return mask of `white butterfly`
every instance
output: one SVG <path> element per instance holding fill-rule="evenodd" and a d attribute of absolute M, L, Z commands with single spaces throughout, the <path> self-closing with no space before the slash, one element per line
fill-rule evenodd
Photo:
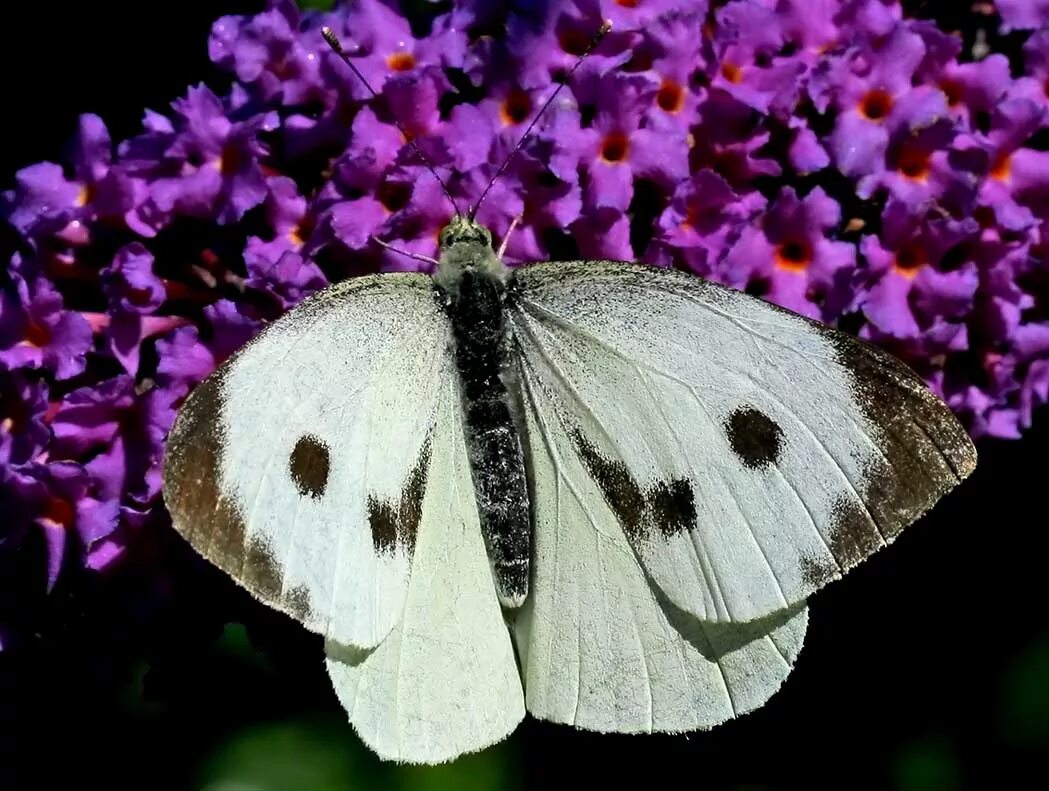
<path fill-rule="evenodd" d="M 961 425 L 914 373 L 886 353 L 817 323 L 682 272 L 607 261 L 537 264 L 509 270 L 493 250 L 488 230 L 458 214 L 443 232 L 436 276 L 401 273 L 362 277 L 328 287 L 276 321 L 194 390 L 182 408 L 168 442 L 164 493 L 176 527 L 199 551 L 266 603 L 326 637 L 327 667 L 338 695 L 361 738 L 383 758 L 428 764 L 445 761 L 504 739 L 528 711 L 536 717 L 598 731 L 677 732 L 708 728 L 762 705 L 785 680 L 802 645 L 807 621 L 806 598 L 886 544 L 974 469 L 976 452 Z"/>

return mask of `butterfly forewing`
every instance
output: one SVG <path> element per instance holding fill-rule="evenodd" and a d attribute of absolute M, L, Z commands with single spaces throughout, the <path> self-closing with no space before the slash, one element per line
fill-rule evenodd
<path fill-rule="evenodd" d="M 550 411 L 546 420 L 564 441 L 558 452 L 591 480 L 607 511 L 605 518 L 623 532 L 652 581 L 674 605 L 707 622 L 746 622 L 795 605 L 888 542 L 972 470 L 976 459 L 971 442 L 951 412 L 901 363 L 860 341 L 748 296 L 676 271 L 606 261 L 527 266 L 514 273 L 509 316 L 525 387 L 541 394 Z"/>
<path fill-rule="evenodd" d="M 432 441 L 439 397 L 453 380 L 446 318 L 433 301 L 431 279 L 417 274 L 361 278 L 327 289 L 271 325 L 190 394 L 171 433 L 166 457 L 165 497 L 176 528 L 199 550 L 263 601 L 300 619 L 307 627 L 341 643 L 365 648 L 377 645 L 401 616 L 421 513 L 421 504 L 431 472 Z"/>

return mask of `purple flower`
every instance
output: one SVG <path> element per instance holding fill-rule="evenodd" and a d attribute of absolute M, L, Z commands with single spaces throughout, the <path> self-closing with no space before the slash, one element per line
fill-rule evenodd
<path fill-rule="evenodd" d="M 923 38 L 900 23 L 882 40 L 865 42 L 835 62 L 815 99 L 820 104 L 829 96 L 838 112 L 838 119 L 830 138 L 830 146 L 836 165 L 848 176 L 879 174 L 885 167 L 885 157 L 892 136 L 911 133 L 928 127 L 948 115 L 946 96 L 942 91 L 931 86 L 914 86 L 913 79 L 926 53 Z"/>
<path fill-rule="evenodd" d="M 698 275 L 719 279 L 725 274 L 715 269 L 716 264 L 765 206 L 766 200 L 760 193 L 754 192 L 744 195 L 737 194 L 725 180 L 711 170 L 699 170 L 691 179 L 678 185 L 670 204 L 659 219 L 661 245 L 668 251 L 677 251 L 681 262 Z M 745 287 L 745 282 L 738 280 L 727 284 Z"/>
<path fill-rule="evenodd" d="M 738 240 L 728 252 L 722 265 L 714 270 L 724 282 L 759 295 L 804 315 L 829 320 L 837 318 L 849 305 L 850 295 L 845 285 L 855 266 L 855 248 L 850 244 L 827 238 L 827 231 L 837 226 L 841 219 L 839 205 L 818 187 L 801 200 L 791 188 L 786 188 L 771 206 L 760 222 L 743 230 Z"/>
<path fill-rule="evenodd" d="M 45 382 L 32 378 L 21 370 L 10 370 L 0 367 L 0 465 L 12 463 L 21 464 L 36 458 L 45 448 L 50 437 L 50 431 L 47 424 L 48 402 L 48 388 Z"/>
<path fill-rule="evenodd" d="M 64 568 L 118 569 L 132 539 L 165 529 L 160 476 L 166 434 L 186 394 L 265 325 L 326 284 L 366 272 L 431 269 L 439 232 L 456 210 L 414 147 L 422 150 L 462 211 L 474 205 L 531 121 L 538 121 L 478 210 L 499 243 L 518 219 L 506 253 L 511 263 L 563 256 L 624 259 L 684 268 L 825 321 L 838 323 L 902 356 L 945 398 L 975 436 L 1019 437 L 1049 398 L 1049 158 L 1040 139 L 1049 123 L 1049 4 L 998 1 L 1007 51 L 972 59 L 958 36 L 909 14 L 897 0 L 733 0 L 712 4 L 679 0 L 568 0 L 556 3 L 458 3 L 449 11 L 409 20 L 393 0 L 362 0 L 324 13 L 298 10 L 290 0 L 269 0 L 261 13 L 217 19 L 207 43 L 211 58 L 231 79 L 227 88 L 192 87 L 164 113 L 145 111 L 140 134 L 115 142 L 98 116 L 82 115 L 68 157 L 19 170 L 0 203 L 16 245 L 0 287 L 0 482 L 0 548 L 6 563 L 26 540 L 46 539 L 40 589 L 56 585 Z M 372 95 L 322 40 L 322 26 L 331 26 L 379 95 Z M 614 26 L 577 70 L 567 75 L 606 18 Z M 565 85 L 542 118 L 535 115 L 563 80 Z M 18 636 L 14 626 L 0 622 L 3 644 Z"/>
<path fill-rule="evenodd" d="M 84 370 L 86 354 L 93 344 L 91 328 L 83 317 L 74 312 L 64 310 L 62 297 L 45 278 L 39 276 L 28 281 L 11 271 L 12 286 L 0 292 L 0 360 L 9 370 L 24 367 L 49 369 L 58 380 L 71 377 Z"/>
<path fill-rule="evenodd" d="M 46 546 L 46 586 L 49 591 L 57 580 L 67 556 L 74 535 L 82 546 L 89 547 L 109 535 L 116 527 L 119 516 L 119 507 L 115 502 L 97 498 L 89 472 L 77 464 L 66 461 L 45 464 L 35 463 L 7 470 L 8 479 L 4 485 L 9 488 L 8 496 L 19 503 L 14 509 L 20 515 L 29 517 L 29 527 L 42 533 Z"/>
<path fill-rule="evenodd" d="M 960 221 L 916 215 L 902 202 L 892 201 L 884 212 L 882 238 L 867 235 L 860 246 L 870 268 L 863 278 L 870 278 L 870 290 L 862 305 L 863 312 L 871 323 L 864 334 L 870 338 L 889 336 L 896 339 L 917 339 L 920 335 L 940 333 L 936 340 L 945 343 L 948 350 L 964 350 L 967 342 L 961 319 L 971 310 L 978 283 L 976 267 L 959 246 L 978 232 L 978 224 L 973 220 Z M 957 331 L 944 331 L 943 322 L 953 323 Z M 959 261 L 949 259 L 950 252 L 957 252 Z"/>
<path fill-rule="evenodd" d="M 578 126 L 570 135 L 565 136 L 586 174 L 586 185 L 583 191 L 584 207 L 593 210 L 610 209 L 621 212 L 627 209 L 633 196 L 635 179 L 650 180 L 667 189 L 688 175 L 687 138 L 676 124 L 659 129 L 640 126 L 644 110 L 652 100 L 653 87 L 648 80 L 614 73 L 603 78 L 594 120 L 591 127 Z"/>
<path fill-rule="evenodd" d="M 715 45 L 719 55 L 720 67 L 714 74 L 711 86 L 723 90 L 744 104 L 761 113 L 782 117 L 788 116 L 797 103 L 801 86 L 801 76 L 809 68 L 803 60 L 792 56 L 777 57 L 786 42 L 782 25 L 785 20 L 779 10 L 758 3 L 737 1 L 729 4 L 718 12 L 718 21 Z"/>
<path fill-rule="evenodd" d="M 244 121 L 233 121 L 227 115 L 222 100 L 205 87 L 190 88 L 185 98 L 173 102 L 174 122 L 156 115 L 149 118 L 150 129 L 141 137 L 128 143 L 123 151 L 138 175 L 149 179 L 149 214 L 163 225 L 173 214 L 213 219 L 221 223 L 235 222 L 266 198 L 267 187 L 260 161 L 266 151 L 259 139 L 259 133 L 277 125 L 276 114 L 270 113 L 254 116 Z"/>
<path fill-rule="evenodd" d="M 995 6 L 1002 19 L 1002 31 L 1007 32 L 1014 30 L 1033 30 L 1049 26 L 1049 0 L 996 0 Z"/>
<path fill-rule="evenodd" d="M 134 210 L 144 198 L 145 184 L 130 176 L 123 167 L 113 167 L 111 141 L 104 122 L 96 115 L 86 114 L 81 117 L 73 151 L 73 177 L 68 179 L 60 165 L 48 162 L 36 164 L 23 169 L 16 175 L 16 189 L 4 195 L 4 200 L 10 207 L 8 214 L 9 222 L 27 236 L 40 238 L 53 233 L 71 245 L 84 245 L 90 241 L 88 228 L 91 221 L 122 222 L 136 230 L 141 230 Z"/>
<path fill-rule="evenodd" d="M 294 3 L 287 0 L 271 1 L 267 10 L 252 17 L 224 16 L 213 24 L 208 43 L 209 56 L 216 65 L 233 71 L 238 79 L 264 100 L 277 99 L 288 105 L 299 105 L 323 98 L 326 88 L 320 74 L 322 58 L 328 56 L 328 49 L 320 35 L 319 25 L 310 34 L 299 35 L 300 15 Z"/>

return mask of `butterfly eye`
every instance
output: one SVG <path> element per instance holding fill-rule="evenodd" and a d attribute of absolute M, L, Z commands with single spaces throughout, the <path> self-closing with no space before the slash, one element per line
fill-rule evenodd
<path fill-rule="evenodd" d="M 782 446 L 782 431 L 777 423 L 757 409 L 749 406 L 735 409 L 725 425 L 731 447 L 746 467 L 752 469 L 767 466 L 777 462 Z"/>
<path fill-rule="evenodd" d="M 321 497 L 325 492 L 330 470 L 330 459 L 329 450 L 325 443 L 314 435 L 305 435 L 299 438 L 289 458 L 289 472 L 300 494 L 316 499 Z"/>

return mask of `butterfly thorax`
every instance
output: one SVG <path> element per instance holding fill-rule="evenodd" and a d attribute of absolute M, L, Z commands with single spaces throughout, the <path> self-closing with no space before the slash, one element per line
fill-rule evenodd
<path fill-rule="evenodd" d="M 514 415 L 514 386 L 504 309 L 510 271 L 493 251 L 489 230 L 469 219 L 457 216 L 442 232 L 439 268 L 434 277 L 435 289 L 451 321 L 454 341 L 454 353 L 462 398 L 464 430 L 481 525 L 501 601 L 504 606 L 519 606 L 527 596 L 531 535 L 530 510 L 521 441 Z"/>

